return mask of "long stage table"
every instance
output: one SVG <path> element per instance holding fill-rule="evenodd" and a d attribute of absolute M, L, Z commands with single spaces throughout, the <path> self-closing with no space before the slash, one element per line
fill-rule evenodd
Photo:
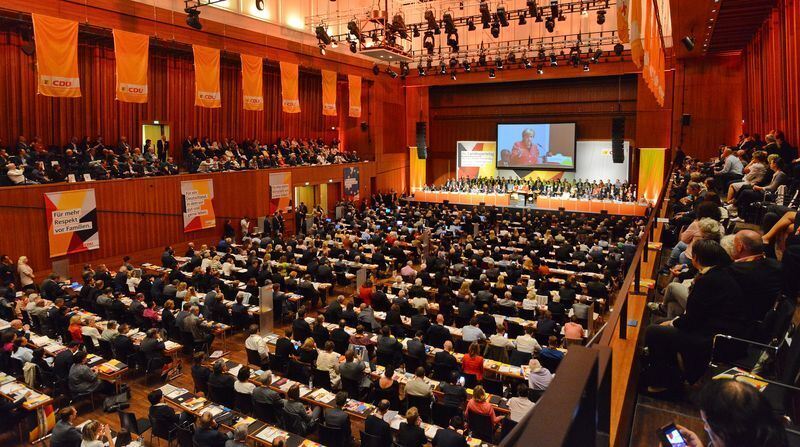
<path fill-rule="evenodd" d="M 620 215 L 643 216 L 648 206 L 636 203 L 589 200 L 567 199 L 539 196 L 535 202 L 534 209 L 556 210 L 563 208 L 568 211 L 599 213 L 606 210 L 609 214 Z M 440 203 L 447 201 L 452 204 L 469 205 L 477 205 L 481 203 L 490 206 L 508 207 L 511 203 L 511 194 L 503 194 L 491 193 L 487 194 L 429 191 L 415 191 L 413 196 L 415 201 L 423 202 Z"/>

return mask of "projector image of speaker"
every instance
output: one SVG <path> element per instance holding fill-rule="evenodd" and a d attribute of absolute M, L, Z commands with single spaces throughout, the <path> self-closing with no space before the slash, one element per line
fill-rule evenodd
<path fill-rule="evenodd" d="M 624 144 L 625 122 L 625 117 L 614 117 L 612 120 L 612 159 L 614 163 L 624 163 Z"/>

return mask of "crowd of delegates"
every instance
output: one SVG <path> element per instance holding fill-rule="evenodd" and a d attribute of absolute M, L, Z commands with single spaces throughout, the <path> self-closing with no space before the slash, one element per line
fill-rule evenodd
<path fill-rule="evenodd" d="M 538 177 L 534 179 L 525 178 L 485 177 L 478 177 L 472 178 L 463 177 L 456 179 L 450 179 L 441 185 L 425 185 L 423 189 L 427 191 L 457 192 L 470 193 L 502 193 L 527 192 L 549 197 L 565 197 L 581 199 L 613 200 L 618 201 L 632 202 L 636 201 L 636 185 L 619 180 L 613 181 L 591 181 L 579 179 L 548 179 L 544 180 Z"/>
<path fill-rule="evenodd" d="M 779 156 L 748 145 L 748 149 L 723 149 L 722 170 L 713 162 L 703 163 L 680 155 L 677 175 L 673 179 L 671 205 L 673 214 L 665 231 L 664 243 L 672 246 L 672 252 L 662 272 L 669 279 L 660 302 L 649 305 L 658 316 L 658 324 L 649 326 L 646 333 L 649 361 L 646 372 L 651 391 L 676 390 L 684 383 L 695 383 L 705 374 L 712 349 L 712 338 L 716 333 L 766 342 L 770 340 L 772 330 L 769 315 L 782 304 L 794 307 L 800 284 L 800 236 L 796 222 L 797 198 L 796 193 L 786 205 L 771 205 L 760 223 L 764 231 L 737 228 L 738 221 L 729 217 L 735 212 L 733 207 L 724 205 L 724 197 L 730 197 L 747 190 L 746 183 L 771 174 L 765 170 L 764 162 L 769 159 L 773 178 L 784 178 L 781 183 L 792 186 L 779 167 L 783 164 Z M 730 171 L 721 173 L 725 166 L 738 164 L 730 158 L 743 159 L 750 158 L 744 181 L 731 183 Z"/>
<path fill-rule="evenodd" d="M 68 294 L 55 273 L 37 283 L 24 256 L 16 263 L 6 256 L 0 257 L 0 317 L 13 321 L 11 329 L 2 335 L 3 354 L 28 359 L 26 324 L 36 321 L 49 333 L 63 334 L 70 362 L 56 360 L 55 366 L 76 390 L 98 387 L 97 377 L 85 365 L 85 355 L 79 346 L 90 339 L 110 340 L 116 354 L 134 351 L 128 332 L 134 326 L 147 334 L 139 349 L 147 355 L 162 356 L 163 339 L 181 331 L 197 343 L 209 344 L 214 337 L 201 323 L 202 319 L 228 323 L 247 329 L 251 321 L 246 306 L 258 304 L 258 288 L 272 285 L 275 314 L 281 316 L 289 310 L 296 317 L 277 343 L 275 357 L 287 360 L 290 354 L 310 368 L 329 372 L 331 383 L 344 387 L 350 397 L 375 401 L 380 411 L 398 408 L 397 382 L 392 378 L 393 368 L 405 362 L 397 337 L 409 337 L 408 354 L 418 360 L 416 367 L 405 366 L 417 375 L 406 386 L 406 395 L 431 400 L 431 375 L 442 382 L 447 404 L 459 409 L 440 436 L 462 437 L 471 413 L 487 416 L 496 428 L 500 423 L 483 387 L 494 384 L 483 370 L 483 357 L 530 365 L 529 379 L 509 388 L 510 419 L 518 422 L 553 378 L 566 339 L 580 340 L 583 334 L 579 320 L 588 321 L 599 302 L 607 298 L 632 257 L 644 223 L 642 218 L 480 207 L 465 209 L 438 204 L 401 203 L 393 194 L 382 196 L 382 206 L 366 207 L 344 202 L 341 219 L 317 219 L 308 232 L 288 237 L 277 224 L 262 234 L 247 232 L 241 242 L 227 236 L 214 246 L 190 246 L 181 254 L 166 246 L 160 264 L 172 270 L 161 274 L 143 272 L 124 258 L 113 276 L 105 265 L 84 265 L 81 292 Z M 313 283 L 336 283 L 348 270 L 368 262 L 377 269 L 351 300 L 342 296 L 330 301 Z M 204 373 L 202 353 L 192 368 L 192 377 L 202 382 L 222 381 L 255 399 L 275 399 L 264 387 L 254 387 L 225 373 L 223 363 Z M 308 410 L 291 389 L 282 405 L 287 412 L 296 416 L 301 432 L 312 431 L 320 419 L 335 425 L 337 418 L 319 410 Z M 419 420 L 431 420 L 430 407 L 410 405 L 397 437 L 408 447 L 421 445 Z M 532 321 L 516 338 L 504 337 L 508 327 L 498 325 L 492 314 L 520 315 Z M 380 380 L 370 381 L 367 366 L 350 345 L 363 346 L 371 360 L 387 365 L 387 372 Z M 563 282 L 554 281 L 546 260 L 551 257 L 574 271 L 597 273 L 597 277 L 562 276 Z M 67 318 L 74 305 L 113 321 L 102 331 L 79 317 Z M 456 344 L 445 325 L 462 327 L 466 354 L 460 368 L 453 355 Z M 265 360 L 270 356 L 256 330 L 251 328 L 245 344 Z M 425 344 L 441 348 L 430 369 L 425 369 Z M 458 379 L 461 373 L 473 379 L 471 399 Z M 472 232 L 459 227 L 477 223 L 485 237 L 474 237 Z M 297 309 L 287 293 L 301 294 L 307 301 Z M 312 308 L 320 309 L 312 326 L 303 319 Z M 196 434 L 215 427 L 200 420 Z M 338 323 L 338 329 L 329 332 L 322 324 L 326 321 Z M 376 427 L 374 435 L 385 437 L 385 427 Z M 404 326 L 400 316 L 411 317 L 411 327 Z M 536 294 L 547 296 L 544 310 Z M 378 311 L 387 313 L 381 322 L 374 315 Z M 377 344 L 371 343 L 371 333 L 379 333 Z M 130 305 L 122 303 L 122 296 L 132 297 Z M 296 351 L 290 338 L 302 344 Z M 343 328 L 356 327 L 352 336 Z M 435 293 L 426 293 L 425 286 L 433 287 Z M 306 266 L 300 274 L 294 265 Z"/>
<path fill-rule="evenodd" d="M 85 137 L 81 140 L 73 138 L 62 148 L 47 148 L 38 137 L 31 143 L 22 135 L 13 148 L 6 148 L 0 140 L 0 185 L 40 184 L 67 181 L 70 175 L 74 175 L 76 181 L 82 181 L 87 174 L 94 180 L 129 178 L 178 174 L 181 169 L 172 156 L 169 142 L 164 135 L 155 142 L 147 139 L 142 148 L 132 147 L 123 135 L 115 145 L 106 145 L 101 135 L 93 139 Z M 192 173 L 332 164 L 359 161 L 358 154 L 338 148 L 339 144 L 335 139 L 329 146 L 320 140 L 281 139 L 275 145 L 262 144 L 257 140 L 244 140 L 240 147 L 235 140 L 226 138 L 221 144 L 206 137 L 200 139 L 189 137 L 183 142 L 182 149 L 185 170 Z"/>

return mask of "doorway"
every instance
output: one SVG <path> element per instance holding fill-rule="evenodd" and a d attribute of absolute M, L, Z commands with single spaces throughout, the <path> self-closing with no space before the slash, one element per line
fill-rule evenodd
<path fill-rule="evenodd" d="M 156 153 L 159 159 L 164 160 L 170 156 L 168 146 L 166 154 L 159 153 L 159 149 L 157 143 L 160 139 L 161 135 L 165 136 L 168 144 L 170 140 L 170 129 L 168 124 L 160 123 L 157 121 L 156 121 L 142 125 L 142 149 L 144 153 L 144 147 L 147 141 L 150 140 L 156 151 Z"/>
<path fill-rule="evenodd" d="M 330 215 L 335 211 L 336 204 L 341 197 L 341 182 L 332 182 L 320 184 L 297 186 L 294 189 L 294 203 L 298 205 L 301 203 L 305 203 L 309 210 L 319 205 Z"/>

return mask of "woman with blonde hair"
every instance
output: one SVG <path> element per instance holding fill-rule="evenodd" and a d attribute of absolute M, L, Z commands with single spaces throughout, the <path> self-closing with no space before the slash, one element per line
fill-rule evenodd
<path fill-rule="evenodd" d="M 307 337 L 301 347 L 298 350 L 297 358 L 300 362 L 312 365 L 315 365 L 319 354 L 317 350 L 316 343 L 312 337 Z"/>
<path fill-rule="evenodd" d="M 186 282 L 180 282 L 177 287 L 176 294 L 176 299 L 182 301 L 189 291 L 187 290 L 188 286 Z"/>
<path fill-rule="evenodd" d="M 109 447 L 114 447 L 114 440 L 112 436 L 108 425 L 102 425 L 98 422 L 93 420 L 85 424 L 81 430 L 81 447 L 103 447 L 106 445 Z"/>
<path fill-rule="evenodd" d="M 33 270 L 28 264 L 28 260 L 27 256 L 19 256 L 17 263 L 17 269 L 20 279 L 20 285 L 22 289 L 30 289 L 35 288 L 34 281 L 35 279 Z"/>
<path fill-rule="evenodd" d="M 401 422 L 398 429 L 396 443 L 405 447 L 422 447 L 428 442 L 423 428 L 421 428 L 421 421 L 417 407 L 410 407 L 405 414 L 406 422 Z"/>
<path fill-rule="evenodd" d="M 469 419 L 470 413 L 473 413 L 489 417 L 492 425 L 494 427 L 502 420 L 503 416 L 498 417 L 495 413 L 493 407 L 489 401 L 488 403 L 488 395 L 482 386 L 478 384 L 473 391 L 473 397 L 468 401 L 465 412 L 465 419 Z"/>
<path fill-rule="evenodd" d="M 74 315 L 70 317 L 68 331 L 72 340 L 81 343 L 83 342 L 83 334 L 81 316 L 79 315 Z"/>

